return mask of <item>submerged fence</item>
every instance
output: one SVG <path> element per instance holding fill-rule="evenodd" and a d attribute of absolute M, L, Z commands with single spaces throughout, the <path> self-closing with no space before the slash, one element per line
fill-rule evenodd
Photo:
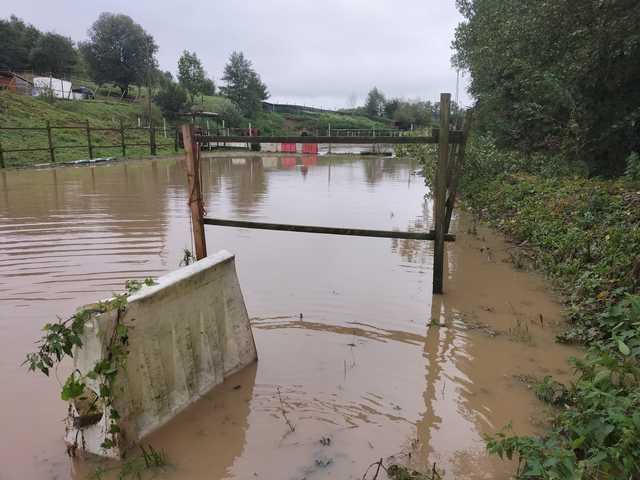
<path fill-rule="evenodd" d="M 136 148 L 138 154 L 148 150 L 148 155 L 156 155 L 159 149 L 171 149 L 177 153 L 180 146 L 179 131 L 174 127 L 152 127 L 124 126 L 121 121 L 119 128 L 92 126 L 88 120 L 83 124 L 65 125 L 51 125 L 48 120 L 43 127 L 0 127 L 0 158 L 0 168 L 6 168 L 6 159 L 9 154 L 22 154 L 43 152 L 51 163 L 56 163 L 58 155 L 61 151 L 76 149 L 85 151 L 89 159 L 95 159 L 97 151 L 114 150 L 126 158 L 128 149 Z M 40 139 L 44 145 L 36 147 L 24 147 L 39 141 L 36 136 L 46 134 L 46 138 Z"/>

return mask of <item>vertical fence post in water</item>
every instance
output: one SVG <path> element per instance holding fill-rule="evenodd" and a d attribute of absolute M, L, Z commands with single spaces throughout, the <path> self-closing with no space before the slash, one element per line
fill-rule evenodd
<path fill-rule="evenodd" d="M 435 181 L 434 204 L 434 223 L 435 230 L 434 253 L 433 288 L 433 294 L 443 294 L 444 252 L 445 221 L 445 208 L 447 184 L 448 161 L 449 151 L 449 117 L 451 94 L 442 92 L 440 100 L 440 123 L 438 151 L 438 161 Z"/>
<path fill-rule="evenodd" d="M 2 144 L 0 141 L 0 168 L 5 168 L 4 152 L 3 151 Z"/>
<path fill-rule="evenodd" d="M 174 143 L 174 148 L 175 152 L 178 152 L 179 148 L 179 131 L 178 127 L 175 128 Z"/>
<path fill-rule="evenodd" d="M 188 201 L 191 212 L 196 259 L 199 260 L 207 256 L 205 235 L 203 219 L 204 213 L 204 209 L 200 179 L 200 157 L 197 144 L 194 142 L 192 124 L 186 124 L 182 126 L 183 139 L 185 154 L 185 164 L 187 176 L 188 188 Z"/>
<path fill-rule="evenodd" d="M 90 127 L 89 120 L 86 120 L 86 128 L 87 144 L 89 156 L 89 160 L 93 158 L 93 148 L 91 138 L 91 131 Z"/>
<path fill-rule="evenodd" d="M 449 188 L 449 193 L 446 202 L 445 225 L 445 233 L 449 233 L 452 214 L 456 199 L 458 184 L 463 171 L 466 146 L 473 118 L 472 110 L 468 110 L 465 115 L 463 127 L 463 134 L 461 142 L 458 146 L 457 151 L 457 155 L 452 159 L 451 178 Z"/>
<path fill-rule="evenodd" d="M 126 151 L 125 132 L 124 125 L 122 119 L 120 121 L 120 134 L 121 146 L 122 154 L 123 158 L 126 157 Z"/>
<path fill-rule="evenodd" d="M 52 140 L 52 133 L 50 123 L 47 119 L 46 124 L 47 133 L 48 141 L 48 145 L 51 163 L 55 163 L 55 157 L 54 148 Z"/>

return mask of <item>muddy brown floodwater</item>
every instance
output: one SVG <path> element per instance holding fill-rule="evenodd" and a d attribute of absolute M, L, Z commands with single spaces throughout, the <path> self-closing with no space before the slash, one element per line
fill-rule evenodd
<path fill-rule="evenodd" d="M 447 246 L 445 295 L 431 298 L 432 243 L 416 241 L 347 237 L 206 227 L 209 252 L 224 248 L 236 253 L 239 273 L 259 353 L 259 363 L 232 377 L 147 439 L 157 449 L 165 451 L 173 466 L 157 476 L 162 479 L 360 479 L 371 462 L 394 455 L 396 460 L 427 469 L 435 462 L 448 479 L 507 479 L 514 466 L 486 456 L 482 436 L 512 422 L 516 433 L 535 433 L 547 412 L 520 377 L 569 374 L 566 359 L 577 352 L 553 342 L 561 321 L 561 309 L 537 275 L 516 271 L 505 261 L 511 246 L 486 228 L 474 228 L 468 217 L 459 214 L 453 223 L 458 242 Z M 56 380 L 29 374 L 19 366 L 46 322 L 72 312 L 75 307 L 121 290 L 126 279 L 160 275 L 177 268 L 182 249 L 191 245 L 184 172 L 176 160 L 135 161 L 94 167 L 0 172 L 0 201 L 0 479 L 87 478 L 99 464 L 94 461 L 72 461 L 66 457 L 62 438 L 65 410 Z M 423 179 L 413 174 L 418 165 L 407 159 L 344 157 L 238 157 L 204 159 L 203 182 L 208 213 L 213 216 L 277 222 L 367 228 L 423 230 L 430 228 L 430 208 Z"/>

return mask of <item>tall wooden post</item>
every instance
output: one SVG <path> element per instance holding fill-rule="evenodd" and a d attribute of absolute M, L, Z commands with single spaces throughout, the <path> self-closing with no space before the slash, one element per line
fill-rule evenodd
<path fill-rule="evenodd" d="M 91 138 L 91 131 L 90 127 L 89 120 L 86 120 L 86 130 L 87 144 L 89 155 L 89 159 L 93 159 L 93 148 Z"/>
<path fill-rule="evenodd" d="M 445 220 L 445 205 L 446 199 L 449 153 L 449 118 L 451 94 L 442 92 L 440 100 L 440 123 L 438 151 L 438 161 L 435 181 L 434 204 L 434 226 L 435 230 L 434 251 L 433 286 L 433 294 L 443 294 L 444 254 Z"/>
<path fill-rule="evenodd" d="M 47 119 L 46 124 L 47 133 L 48 141 L 48 145 L 51 163 L 55 163 L 55 155 L 53 143 L 52 138 L 52 133 L 50 123 Z"/>
<path fill-rule="evenodd" d="M 196 259 L 199 260 L 207 256 L 206 247 L 206 242 L 203 219 L 204 213 L 204 208 L 200 180 L 200 175 L 199 152 L 193 138 L 193 129 L 191 124 L 186 124 L 182 126 L 183 139 L 185 154 L 185 164 L 187 176 L 188 188 L 188 201 L 191 212 Z"/>
<path fill-rule="evenodd" d="M 459 180 L 463 172 L 465 152 L 466 152 L 466 146 L 470 131 L 471 125 L 473 118 L 472 110 L 468 110 L 465 115 L 463 127 L 463 136 L 461 142 L 458 146 L 457 153 L 453 159 L 453 163 L 451 167 L 449 189 L 448 197 L 446 201 L 445 224 L 445 233 L 449 233 L 449 232 L 453 209 L 455 205 Z"/>
<path fill-rule="evenodd" d="M 156 154 L 156 130 L 154 126 L 150 125 L 149 128 L 149 139 L 150 151 L 150 155 L 155 156 Z"/>
<path fill-rule="evenodd" d="M 5 168 L 5 164 L 4 155 L 1 142 L 0 143 L 0 168 Z"/>
<path fill-rule="evenodd" d="M 122 120 L 120 120 L 120 132 L 121 146 L 122 154 L 123 158 L 126 157 L 126 151 L 125 132 L 124 125 Z"/>

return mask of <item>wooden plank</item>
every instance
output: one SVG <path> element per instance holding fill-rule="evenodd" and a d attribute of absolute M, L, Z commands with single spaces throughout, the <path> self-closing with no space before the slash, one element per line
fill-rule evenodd
<path fill-rule="evenodd" d="M 297 225 L 247 221 L 233 220 L 210 218 L 205 217 L 202 222 L 207 225 L 223 226 L 267 230 L 327 234 L 354 236 L 360 236 L 382 238 L 391 238 L 421 240 L 434 240 L 436 234 L 432 231 L 428 232 L 416 232 L 394 231 L 331 227 L 304 225 Z M 455 235 L 445 235 L 445 241 L 455 241 Z"/>
<path fill-rule="evenodd" d="M 313 144 L 419 144 L 434 144 L 438 143 L 438 138 L 434 136 L 378 136 L 374 137 L 340 136 L 268 136 L 259 136 L 255 137 L 241 136 L 204 136 L 197 136 L 199 143 L 214 143 L 218 142 L 239 143 L 290 143 Z M 448 137 L 451 143 L 457 143 L 461 141 L 462 137 L 462 132 L 451 131 Z"/>
<path fill-rule="evenodd" d="M 445 222 L 445 233 L 449 232 L 452 215 L 456 200 L 458 185 L 463 171 L 466 148 L 467 141 L 470 133 L 470 130 L 473 119 L 473 114 L 472 110 L 468 110 L 465 115 L 463 130 L 463 138 L 462 143 L 458 145 L 458 151 L 456 157 L 454 157 L 454 167 L 450 170 L 452 170 L 448 196 L 446 201 Z"/>
<path fill-rule="evenodd" d="M 186 124 L 182 126 L 183 139 L 185 152 L 185 165 L 187 177 L 189 197 L 188 201 L 191 212 L 196 259 L 199 260 L 207 256 L 206 242 L 203 219 L 204 209 L 200 180 L 200 173 L 199 150 L 193 138 L 192 124 Z"/>
<path fill-rule="evenodd" d="M 434 227 L 435 231 L 434 250 L 433 291 L 434 294 L 443 294 L 444 258 L 444 240 L 445 232 L 444 227 L 448 164 L 449 148 L 449 118 L 451 95 L 447 93 L 442 93 L 440 100 L 440 125 L 438 149 L 438 160 L 435 183 L 434 200 Z"/>

